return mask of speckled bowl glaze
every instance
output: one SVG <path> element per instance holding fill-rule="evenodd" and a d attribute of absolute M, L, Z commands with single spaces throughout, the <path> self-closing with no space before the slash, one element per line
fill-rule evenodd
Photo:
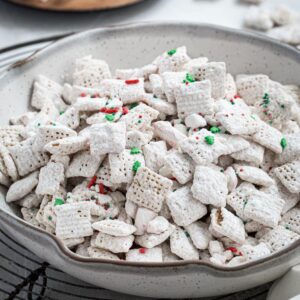
<path fill-rule="evenodd" d="M 90 54 L 97 58 L 106 59 L 113 70 L 116 66 L 124 68 L 143 65 L 167 49 L 171 49 L 185 44 L 191 56 L 195 57 L 204 55 L 213 60 L 226 62 L 229 73 L 264 73 L 269 75 L 272 79 L 291 84 L 300 84 L 300 53 L 292 48 L 262 36 L 208 25 L 169 23 L 150 23 L 148 24 L 138 24 L 92 30 L 68 37 L 53 44 L 46 49 L 11 67 L 0 80 L 0 93 L 1 105 L 0 109 L 1 123 L 6 124 L 11 116 L 17 115 L 28 110 L 28 106 L 32 83 L 35 76 L 41 73 L 59 82 L 70 81 L 75 59 L 82 56 Z M 4 230 L 37 255 L 65 272 L 95 285 L 130 294 L 160 298 L 188 298 L 221 295 L 253 287 L 275 279 L 284 274 L 290 267 L 300 263 L 300 241 L 270 257 L 245 265 L 233 268 L 224 268 L 197 261 L 183 261 L 171 263 L 128 263 L 78 257 L 64 247 L 56 237 L 31 226 L 18 217 L 18 211 L 5 203 L 5 189 L 0 190 L 0 225 Z"/>

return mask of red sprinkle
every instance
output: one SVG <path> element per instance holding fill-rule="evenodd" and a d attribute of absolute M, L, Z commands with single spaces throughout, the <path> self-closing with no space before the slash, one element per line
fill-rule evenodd
<path fill-rule="evenodd" d="M 140 248 L 139 251 L 139 253 L 144 254 L 146 253 L 146 249 L 144 248 Z"/>
<path fill-rule="evenodd" d="M 106 194 L 104 185 L 102 184 L 104 183 L 99 183 L 99 193 L 102 194 Z"/>
<path fill-rule="evenodd" d="M 243 168 L 242 169 L 241 167 L 240 172 L 243 172 Z"/>
<path fill-rule="evenodd" d="M 238 94 L 234 96 L 234 99 L 241 98 L 239 94 Z"/>
<path fill-rule="evenodd" d="M 172 181 L 176 181 L 178 180 L 174 177 L 170 178 Z"/>
<path fill-rule="evenodd" d="M 128 114 L 129 110 L 127 107 L 122 107 L 122 112 L 124 115 Z"/>
<path fill-rule="evenodd" d="M 109 114 L 118 112 L 119 109 L 117 108 L 108 108 L 104 107 L 100 109 L 100 112 L 107 113 Z"/>
<path fill-rule="evenodd" d="M 104 209 L 107 210 L 110 208 L 110 205 L 106 203 L 106 204 L 103 205 Z"/>
<path fill-rule="evenodd" d="M 194 128 L 193 131 L 196 132 L 197 130 L 197 128 Z"/>
<path fill-rule="evenodd" d="M 241 252 L 236 249 L 238 248 L 232 247 L 228 247 L 226 250 L 232 251 L 231 252 L 236 254 L 242 256 L 242 253 Z"/>
<path fill-rule="evenodd" d="M 141 119 L 142 117 L 142 115 L 137 116 Z"/>
<path fill-rule="evenodd" d="M 197 139 L 195 140 L 199 140 L 199 136 L 194 137 Z"/>
<path fill-rule="evenodd" d="M 139 83 L 139 79 L 128 79 L 130 80 L 125 80 L 125 83 L 128 84 L 135 84 Z"/>
<path fill-rule="evenodd" d="M 86 97 L 86 93 L 83 92 L 79 95 L 82 97 Z"/>
<path fill-rule="evenodd" d="M 89 183 L 88 182 L 87 188 L 91 188 L 95 183 L 97 179 L 97 178 L 96 174 L 95 176 L 93 176 Z"/>

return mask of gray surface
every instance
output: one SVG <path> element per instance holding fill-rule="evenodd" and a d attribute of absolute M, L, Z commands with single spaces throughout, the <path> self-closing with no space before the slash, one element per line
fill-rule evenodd
<path fill-rule="evenodd" d="M 217 24 L 235 28 L 241 28 L 243 17 L 247 10 L 248 5 L 241 4 L 239 0 L 145 0 L 140 3 L 130 7 L 114 10 L 90 13 L 60 13 L 40 11 L 28 8 L 20 7 L 3 0 L 0 3 L 0 48 L 6 47 L 14 44 L 39 38 L 58 34 L 66 32 L 76 31 L 114 24 L 127 23 L 142 21 L 160 20 L 193 21 Z M 274 5 L 277 3 L 284 3 L 294 9 L 300 11 L 300 0 L 265 0 L 267 6 Z"/>

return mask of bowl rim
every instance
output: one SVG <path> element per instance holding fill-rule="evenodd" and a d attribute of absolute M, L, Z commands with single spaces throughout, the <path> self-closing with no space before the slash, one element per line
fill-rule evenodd
<path fill-rule="evenodd" d="M 203 30 L 209 30 L 227 34 L 235 35 L 239 38 L 250 38 L 254 41 L 262 42 L 269 46 L 274 50 L 289 52 L 289 56 L 295 58 L 300 64 L 300 51 L 293 47 L 284 43 L 262 34 L 248 30 L 234 29 L 218 25 L 214 25 L 205 23 L 190 22 L 162 21 L 152 21 L 150 22 L 138 22 L 113 25 L 72 33 L 61 38 L 23 59 L 16 62 L 6 68 L 4 75 L 0 77 L 0 86 L 5 77 L 14 70 L 32 61 L 47 55 L 49 52 L 62 45 L 90 34 L 98 34 L 104 32 L 118 32 L 136 28 L 165 27 L 171 26 L 184 27 L 194 27 Z M 253 267 L 257 267 L 265 263 L 274 261 L 296 249 L 300 244 L 300 240 L 297 240 L 287 247 L 269 256 L 257 260 L 233 267 L 226 267 L 199 260 L 185 260 L 170 262 L 133 262 L 94 258 L 90 258 L 77 255 L 65 246 L 59 238 L 52 234 L 40 228 L 34 226 L 22 219 L 18 216 L 5 210 L 0 207 L 0 217 L 4 214 L 11 222 L 16 221 L 19 225 L 27 227 L 31 230 L 44 235 L 55 243 L 60 251 L 59 254 L 68 258 L 72 261 L 79 263 L 115 265 L 125 267 L 139 267 L 156 268 L 179 267 L 185 267 L 189 265 L 194 265 L 206 267 L 214 271 L 225 272 L 225 273 L 242 271 Z"/>

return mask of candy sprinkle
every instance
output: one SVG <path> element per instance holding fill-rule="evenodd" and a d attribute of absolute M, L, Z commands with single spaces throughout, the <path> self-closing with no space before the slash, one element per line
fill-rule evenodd
<path fill-rule="evenodd" d="M 187 72 L 186 77 L 183 81 L 183 83 L 187 83 L 186 84 L 190 83 L 195 82 L 195 80 L 192 74 L 188 73 Z"/>
<path fill-rule="evenodd" d="M 59 206 L 65 204 L 64 200 L 60 198 L 56 198 L 54 204 L 54 206 Z"/>
<path fill-rule="evenodd" d="M 144 248 L 140 248 L 139 251 L 140 254 L 145 254 L 146 253 L 146 249 Z"/>
<path fill-rule="evenodd" d="M 133 102 L 130 106 L 130 109 L 132 109 L 136 107 L 137 105 L 138 107 L 138 103 L 136 101 L 134 104 Z"/>
<path fill-rule="evenodd" d="M 133 165 L 132 169 L 134 172 L 138 172 L 137 171 L 141 166 L 141 162 L 139 161 L 135 161 Z"/>
<path fill-rule="evenodd" d="M 123 115 L 124 115 L 128 114 L 129 110 L 127 107 L 122 107 L 122 111 Z"/>
<path fill-rule="evenodd" d="M 221 132 L 221 129 L 219 127 L 215 126 L 214 126 L 210 128 L 210 132 L 215 133 L 213 134 Z"/>
<path fill-rule="evenodd" d="M 177 51 L 177 49 L 172 49 L 167 52 L 167 53 L 169 56 L 173 56 Z"/>
<path fill-rule="evenodd" d="M 104 184 L 103 183 L 99 183 L 99 193 L 102 194 L 106 194 Z"/>
<path fill-rule="evenodd" d="M 127 79 L 129 80 L 125 80 L 125 83 L 129 85 L 131 84 L 135 84 L 139 83 L 139 79 Z"/>
<path fill-rule="evenodd" d="M 206 143 L 209 145 L 213 145 L 214 143 L 214 136 L 205 136 L 205 138 L 204 138 Z"/>
<path fill-rule="evenodd" d="M 114 120 L 114 115 L 110 114 L 106 114 L 108 115 L 105 115 L 105 119 L 111 122 Z"/>
<path fill-rule="evenodd" d="M 97 178 L 96 174 L 95 176 L 93 176 L 89 183 L 88 182 L 87 188 L 91 188 L 95 183 L 97 179 Z"/>
<path fill-rule="evenodd" d="M 141 150 L 139 148 L 135 147 L 133 147 L 132 149 L 131 147 L 130 154 L 132 154 L 133 155 L 141 153 Z"/>
<path fill-rule="evenodd" d="M 287 142 L 286 138 L 282 138 L 280 144 L 283 150 L 284 149 L 287 147 Z"/>

